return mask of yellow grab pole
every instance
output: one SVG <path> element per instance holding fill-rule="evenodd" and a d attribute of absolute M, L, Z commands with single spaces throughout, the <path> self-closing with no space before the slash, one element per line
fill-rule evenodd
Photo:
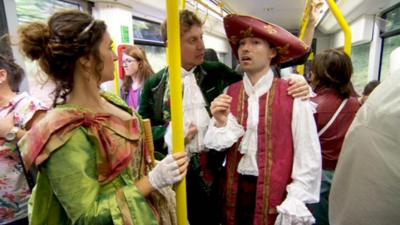
<path fill-rule="evenodd" d="M 115 61 L 114 64 L 114 82 L 115 94 L 118 96 L 120 96 L 119 81 L 119 65 L 118 61 Z M 118 55 L 117 50 L 115 42 L 113 42 L 112 47 L 113 51 Z"/>
<path fill-rule="evenodd" d="M 327 0 L 328 6 L 329 4 L 330 9 L 341 27 L 343 31 L 345 36 L 344 51 L 345 52 L 350 56 L 351 56 L 352 40 L 352 33 L 349 25 L 348 24 L 341 11 L 334 0 Z"/>
<path fill-rule="evenodd" d="M 299 38 L 300 40 L 304 40 L 304 35 L 306 31 L 306 29 L 308 25 L 308 20 L 311 10 L 311 0 L 307 0 L 306 7 L 304 10 L 303 19 L 303 21 L 301 25 Z M 304 65 L 298 65 L 296 68 L 298 73 L 302 75 L 304 75 Z M 311 49 L 311 46 L 310 47 Z"/>
<path fill-rule="evenodd" d="M 182 98 L 181 60 L 180 39 L 180 26 L 179 17 L 178 0 L 167 0 L 167 20 L 168 28 L 167 32 L 169 55 L 168 53 L 169 73 L 171 106 L 172 140 L 173 148 L 174 152 L 184 151 L 183 109 Z M 187 225 L 188 223 L 187 217 L 186 196 L 186 183 L 184 178 L 176 187 L 177 211 L 177 215 L 178 225 Z"/>
<path fill-rule="evenodd" d="M 185 8 L 185 6 L 186 0 L 181 0 L 181 9 L 184 10 Z"/>
<path fill-rule="evenodd" d="M 306 8 L 305 8 L 303 16 L 302 25 L 300 30 L 299 39 L 304 40 L 305 31 L 308 25 L 309 21 L 309 15 L 311 12 L 311 1 L 313 0 L 307 0 L 306 4 Z M 296 69 L 299 74 L 304 75 L 304 65 L 298 65 Z M 311 46 L 310 47 L 311 49 Z"/>
<path fill-rule="evenodd" d="M 306 5 L 306 7 L 303 16 L 302 25 L 300 31 L 299 39 L 303 40 L 304 39 L 305 31 L 308 25 L 309 21 L 309 15 L 311 12 L 311 0 L 307 0 Z"/>

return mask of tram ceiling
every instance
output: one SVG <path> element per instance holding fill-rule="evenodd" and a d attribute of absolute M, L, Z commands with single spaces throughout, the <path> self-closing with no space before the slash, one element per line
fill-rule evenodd
<path fill-rule="evenodd" d="M 378 14 L 383 10 L 399 2 L 399 0 L 378 0 L 380 1 L 372 0 L 350 0 L 352 1 L 344 0 L 337 0 L 338 5 L 346 19 L 350 23 L 357 19 L 363 15 L 374 15 Z M 335 18 L 331 13 L 327 13 L 319 25 L 319 30 L 326 34 L 330 34 L 340 30 L 340 28 Z"/>
<path fill-rule="evenodd" d="M 289 30 L 298 31 L 301 21 L 305 5 L 306 0 L 249 0 L 245 1 L 241 0 L 222 0 L 222 1 L 227 8 L 236 13 L 243 14 L 252 15 L 259 18 L 278 24 L 284 27 Z M 157 10 L 161 10 L 165 11 L 166 4 L 166 0 L 115 0 L 124 4 L 133 5 L 138 5 L 134 3 L 141 3 L 146 5 L 152 8 Z M 212 0 L 210 1 L 217 2 L 221 2 L 221 0 Z M 194 0 L 189 0 L 192 2 Z"/>
<path fill-rule="evenodd" d="M 245 1 L 241 0 L 226 0 L 225 3 L 235 12 L 241 14 L 245 14 L 254 16 L 270 22 L 275 23 L 291 31 L 298 31 L 301 24 L 302 18 L 306 3 L 306 0 L 249 0 Z"/>

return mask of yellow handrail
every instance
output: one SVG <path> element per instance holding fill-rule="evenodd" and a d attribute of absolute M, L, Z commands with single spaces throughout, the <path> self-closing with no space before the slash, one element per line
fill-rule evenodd
<path fill-rule="evenodd" d="M 183 117 L 182 90 L 181 67 L 180 31 L 178 0 L 167 0 L 167 16 L 168 32 L 167 30 L 169 52 L 168 50 L 169 73 L 171 106 L 172 138 L 173 148 L 174 152 L 184 151 L 184 140 Z M 186 183 L 184 178 L 176 187 L 177 211 L 177 215 L 178 225 L 187 225 L 188 221 L 187 218 L 186 195 Z"/>
<path fill-rule="evenodd" d="M 308 25 L 309 21 L 309 15 L 311 12 L 311 1 L 313 0 L 307 0 L 306 3 L 306 7 L 304 11 L 302 23 L 301 29 L 300 30 L 299 39 L 304 40 L 305 31 Z M 304 75 L 304 65 L 298 65 L 296 68 L 298 73 L 302 75 Z"/>
<path fill-rule="evenodd" d="M 186 6 L 186 0 L 181 0 L 181 4 L 180 7 L 181 5 L 181 10 L 184 10 Z"/>
<path fill-rule="evenodd" d="M 115 94 L 118 96 L 120 96 L 119 81 L 119 65 L 118 61 L 115 61 L 114 64 L 114 82 Z M 112 49 L 117 55 L 117 50 L 115 42 L 113 42 Z"/>
<path fill-rule="evenodd" d="M 327 0 L 328 6 L 329 4 L 330 9 L 341 27 L 343 31 L 345 36 L 344 51 L 345 52 L 350 56 L 351 56 L 352 40 L 352 33 L 349 25 L 348 24 L 341 11 L 334 0 Z"/>
<path fill-rule="evenodd" d="M 299 39 L 303 40 L 304 39 L 305 31 L 308 25 L 309 21 L 309 15 L 311 11 L 311 1 L 313 0 L 307 0 L 306 5 L 306 6 L 303 17 L 302 24 L 300 31 Z"/>

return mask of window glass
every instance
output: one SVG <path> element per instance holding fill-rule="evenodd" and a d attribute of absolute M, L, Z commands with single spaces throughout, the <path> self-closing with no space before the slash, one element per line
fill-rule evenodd
<path fill-rule="evenodd" d="M 30 22 L 39 20 L 44 21 L 48 19 L 52 14 L 58 11 L 66 9 L 80 9 L 79 3 L 56 0 L 16 0 L 17 11 L 18 23 Z"/>
<path fill-rule="evenodd" d="M 13 53 L 11 47 L 10 39 L 8 35 L 6 34 L 2 34 L 4 35 L 0 36 L 0 55 L 4 56 L 13 57 Z"/>
<path fill-rule="evenodd" d="M 166 55 L 166 48 L 162 46 L 164 46 L 161 34 L 161 24 L 151 21 L 146 20 L 141 18 L 133 17 L 133 26 L 134 44 L 142 47 L 145 51 L 150 64 L 154 71 L 157 72 L 166 66 L 167 62 Z"/>
<path fill-rule="evenodd" d="M 7 22 L 5 12 L 4 5 L 3 1 L 0 1 L 0 37 L 7 33 L 8 31 L 7 26 Z"/>
<path fill-rule="evenodd" d="M 383 17 L 384 18 L 386 22 L 385 27 L 385 32 L 389 32 L 398 29 L 400 29 L 400 7 L 398 7 L 384 14 Z"/>
<path fill-rule="evenodd" d="M 19 24 L 36 21 L 47 21 L 50 16 L 56 12 L 61 10 L 72 9 L 82 9 L 81 4 L 76 0 L 67 1 L 55 0 L 16 0 L 16 7 L 18 23 Z M 39 99 L 47 105 L 51 106 L 53 97 L 52 93 L 55 87 L 54 83 L 50 81 L 45 73 L 39 68 L 38 64 L 27 59 L 24 60 L 25 66 L 25 73 L 27 77 L 29 87 L 29 91 L 31 95 Z"/>
<path fill-rule="evenodd" d="M 167 60 L 166 59 L 166 54 L 165 51 L 167 50 L 163 47 L 158 46 L 144 45 L 137 44 L 135 45 L 140 46 L 145 50 L 147 58 L 152 68 L 155 73 L 164 68 L 166 65 Z"/>
<path fill-rule="evenodd" d="M 0 54 L 4 56 L 12 56 L 12 52 L 10 46 L 9 39 L 8 35 L 6 35 L 8 32 L 7 22 L 6 17 L 4 5 L 3 1 L 0 1 Z"/>
<path fill-rule="evenodd" d="M 366 43 L 366 44 L 357 45 L 352 47 L 352 53 L 351 57 L 353 66 L 353 70 L 352 81 L 355 89 L 359 94 L 363 92 L 362 91 L 364 87 L 368 82 L 368 67 L 369 59 L 370 43 Z"/>
<path fill-rule="evenodd" d="M 382 81 L 389 75 L 389 71 L 390 55 L 393 50 L 399 47 L 400 47 L 400 35 L 396 36 L 389 37 L 384 39 L 383 47 L 382 60 L 380 76 L 380 81 Z"/>
<path fill-rule="evenodd" d="M 138 40 L 142 40 L 158 42 L 163 42 L 161 35 L 161 25 L 158 23 L 154 22 L 146 21 L 142 19 L 133 17 L 133 31 L 134 39 Z"/>

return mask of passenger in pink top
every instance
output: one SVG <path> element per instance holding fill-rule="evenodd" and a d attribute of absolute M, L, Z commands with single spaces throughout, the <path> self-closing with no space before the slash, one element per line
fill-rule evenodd
<path fill-rule="evenodd" d="M 144 50 L 136 46 L 131 46 L 125 49 L 122 59 L 122 63 L 124 70 L 125 75 L 123 83 L 121 89 L 121 96 L 127 103 L 132 109 L 138 110 L 140 103 L 140 97 L 142 88 L 142 84 L 154 73 L 147 59 L 146 54 Z"/>

